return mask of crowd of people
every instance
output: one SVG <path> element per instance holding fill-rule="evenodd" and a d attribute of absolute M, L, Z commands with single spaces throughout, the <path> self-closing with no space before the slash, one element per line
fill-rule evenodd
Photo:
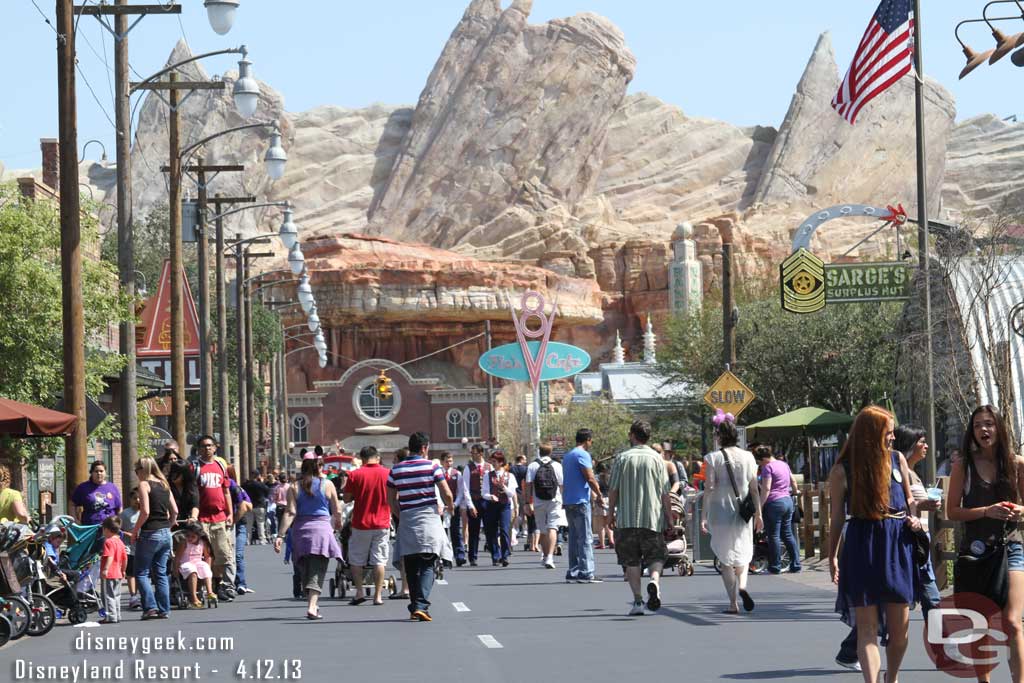
<path fill-rule="evenodd" d="M 103 526 L 100 572 L 104 624 L 121 620 L 120 587 L 127 581 L 129 609 L 141 609 L 143 619 L 168 618 L 170 610 L 169 572 L 179 575 L 193 607 L 250 593 L 245 571 L 245 545 L 270 543 L 294 563 L 293 595 L 307 601 L 306 618 L 320 620 L 319 598 L 332 560 L 346 563 L 356 589 L 351 605 L 382 605 L 387 598 L 407 601 L 411 620 L 431 622 L 430 597 L 437 571 L 447 566 L 478 566 L 481 531 L 493 567 L 506 567 L 519 540 L 549 570 L 563 563 L 565 583 L 601 583 L 593 548 L 611 547 L 630 592 L 630 616 L 657 611 L 662 603 L 660 577 L 668 555 L 666 538 L 679 526 L 677 496 L 693 482 L 703 489 L 699 524 L 717 558 L 726 596 L 725 614 L 756 609 L 747 581 L 757 532 L 766 534 L 769 574 L 782 573 L 784 548 L 790 572 L 802 572 L 800 544 L 793 528 L 797 480 L 787 463 L 765 443 L 742 448 L 733 416 L 720 413 L 714 417 L 715 446 L 691 473 L 651 440 L 651 424 L 639 419 L 629 427 L 629 447 L 607 462 L 594 465 L 591 429 L 579 429 L 572 450 L 556 458 L 549 444 L 540 444 L 532 461 L 521 455 L 511 464 L 500 449 L 473 444 L 469 463 L 457 468 L 450 452 L 432 459 L 429 436 L 417 431 L 387 469 L 374 447 L 363 448 L 353 471 L 324 474 L 322 449 L 303 454 L 299 476 L 254 473 L 241 484 L 209 435 L 197 439 L 195 456 L 185 459 L 172 441 L 160 459 L 141 457 L 134 470 L 139 483 L 124 499 L 98 460 L 71 497 L 78 522 Z M 896 426 L 893 414 L 875 405 L 859 411 L 830 474 L 830 532 L 825 556 L 838 591 L 836 610 L 851 628 L 835 660 L 841 666 L 862 671 L 866 681 L 877 681 L 882 665 L 879 638 L 886 650 L 886 681 L 895 681 L 908 645 L 909 611 L 919 603 L 926 614 L 940 604 L 923 514 L 941 509 L 945 497 L 947 519 L 965 523 L 961 556 L 1002 557 L 1004 579 L 982 581 L 958 561 L 956 591 L 978 591 L 1001 608 L 1013 681 L 1024 677 L 1024 540 L 1018 526 L 1024 519 L 1024 460 L 1013 452 L 1003 419 L 996 408 L 984 405 L 973 411 L 944 492 L 928 487 L 915 470 L 929 450 L 924 430 L 912 425 Z M 18 492 L 10 487 L 10 471 L 0 465 L 0 520 L 27 520 L 29 514 Z M 389 563 L 401 572 L 401 586 L 385 596 L 385 576 Z M 62 531 L 55 529 L 47 547 L 60 548 Z"/>

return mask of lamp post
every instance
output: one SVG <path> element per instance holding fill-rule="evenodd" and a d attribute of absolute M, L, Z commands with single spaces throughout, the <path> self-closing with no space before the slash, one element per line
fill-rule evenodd
<path fill-rule="evenodd" d="M 176 70 L 186 64 L 217 55 L 236 53 L 242 55 L 242 61 L 247 61 L 247 48 L 243 45 L 239 47 L 214 51 L 191 57 L 171 65 L 140 82 L 131 84 L 131 90 L 168 90 L 169 118 L 169 209 L 171 309 L 170 314 L 172 397 L 172 435 L 181 444 L 186 443 L 185 406 L 184 327 L 182 279 L 181 206 L 181 167 L 188 154 L 215 135 L 200 141 L 180 152 L 179 140 L 179 92 L 185 90 L 190 91 L 180 102 L 184 102 L 195 90 L 222 90 L 226 87 L 224 81 L 206 82 L 178 82 Z M 234 94 L 236 106 L 241 112 L 247 111 L 253 93 L 236 88 Z M 168 75 L 168 83 L 159 80 L 164 74 Z"/>
<path fill-rule="evenodd" d="M 1019 0 L 995 0 L 986 4 L 983 9 L 982 18 L 964 20 L 958 23 L 954 30 L 954 36 L 960 44 L 967 61 L 959 76 L 959 80 L 964 78 L 984 63 L 994 64 L 1011 51 L 1024 45 L 1024 33 L 1019 33 L 1008 37 L 1001 31 L 993 26 L 991 22 L 1002 21 L 1024 20 L 1024 8 Z M 976 52 L 960 38 L 959 31 L 962 26 L 970 23 L 984 23 L 989 27 L 996 42 L 996 47 L 980 53 Z M 1008 17 L 987 17 L 987 10 L 991 5 L 1013 3 L 1022 11 L 1019 15 Z M 1024 66 L 1024 51 L 1017 51 L 1011 59 L 1016 66 Z"/>

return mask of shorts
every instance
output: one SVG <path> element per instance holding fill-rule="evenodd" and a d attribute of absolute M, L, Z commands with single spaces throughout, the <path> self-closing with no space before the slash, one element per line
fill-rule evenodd
<path fill-rule="evenodd" d="M 306 555 L 298 560 L 298 566 L 300 573 L 301 586 L 304 590 L 318 593 L 322 592 L 323 584 L 326 576 L 329 560 L 326 556 L 318 555 Z"/>
<path fill-rule="evenodd" d="M 135 574 L 134 569 L 134 555 L 130 553 L 127 557 L 127 564 L 125 573 L 125 577 L 134 578 Z"/>
<path fill-rule="evenodd" d="M 368 530 L 353 529 L 348 542 L 347 560 L 350 565 L 361 566 L 386 566 L 390 557 L 390 529 Z"/>
<path fill-rule="evenodd" d="M 211 563 L 214 576 L 223 576 L 223 571 L 228 562 L 234 562 L 234 534 L 227 528 L 227 522 L 201 522 L 201 526 L 210 540 L 212 555 Z"/>
<path fill-rule="evenodd" d="M 536 499 L 533 506 L 536 528 L 541 531 L 554 530 L 567 525 L 561 501 L 555 500 L 544 500 Z"/>
<path fill-rule="evenodd" d="M 1011 541 L 1007 543 L 1007 567 L 1008 571 L 1024 571 L 1024 545 L 1020 542 Z"/>
<path fill-rule="evenodd" d="M 648 566 L 654 563 L 663 563 L 667 558 L 667 548 L 663 533 L 641 528 L 616 528 L 614 534 L 615 548 L 619 565 L 626 567 L 638 567 L 644 565 Z"/>

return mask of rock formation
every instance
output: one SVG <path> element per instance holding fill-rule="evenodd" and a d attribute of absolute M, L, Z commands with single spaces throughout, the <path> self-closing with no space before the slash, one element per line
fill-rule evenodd
<path fill-rule="evenodd" d="M 801 79 L 768 159 L 753 200 L 770 207 L 795 204 L 813 208 L 851 202 L 881 205 L 902 202 L 910 214 L 916 216 L 916 151 L 913 72 L 866 106 L 855 125 L 850 125 L 831 109 L 831 101 L 841 82 L 829 36 L 826 32 L 820 37 Z M 948 143 L 955 118 L 955 107 L 952 96 L 936 82 L 928 80 L 925 88 L 929 194 L 933 212 L 938 207 Z"/>
<path fill-rule="evenodd" d="M 1021 163 L 1021 151 L 1024 147 L 1024 123 L 1010 122 L 989 114 L 971 118 L 957 125 L 950 141 L 942 194 L 944 212 L 951 219 L 982 219 L 1000 214 L 1017 215 L 1024 200 L 1024 167 Z"/>
<path fill-rule="evenodd" d="M 515 0 L 503 11 L 499 0 L 473 0 L 448 41 L 423 90 L 408 133 L 386 183 L 370 210 L 370 232 L 408 241 L 420 240 L 445 249 L 465 244 L 483 250 L 523 233 L 535 257 L 547 249 L 583 248 L 584 240 L 545 218 L 549 211 L 567 210 L 592 193 L 600 173 L 608 123 L 618 109 L 636 67 L 619 29 L 600 16 L 583 14 L 535 27 L 527 23 L 531 0 Z"/>

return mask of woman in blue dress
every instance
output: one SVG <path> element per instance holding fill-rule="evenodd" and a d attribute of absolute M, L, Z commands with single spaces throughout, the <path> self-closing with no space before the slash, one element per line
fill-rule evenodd
<path fill-rule="evenodd" d="M 878 683 L 881 660 L 877 638 L 880 615 L 884 617 L 889 635 L 886 650 L 886 683 L 896 683 L 900 666 L 908 644 L 909 610 L 914 601 L 913 530 L 920 529 L 920 522 L 914 515 L 908 466 L 902 454 L 893 450 L 894 420 L 889 412 L 877 406 L 868 406 L 857 415 L 839 459 L 830 474 L 831 504 L 829 559 L 832 581 L 838 584 L 837 610 L 856 624 L 858 660 L 866 683 Z M 847 507 L 851 518 L 846 520 Z"/>

